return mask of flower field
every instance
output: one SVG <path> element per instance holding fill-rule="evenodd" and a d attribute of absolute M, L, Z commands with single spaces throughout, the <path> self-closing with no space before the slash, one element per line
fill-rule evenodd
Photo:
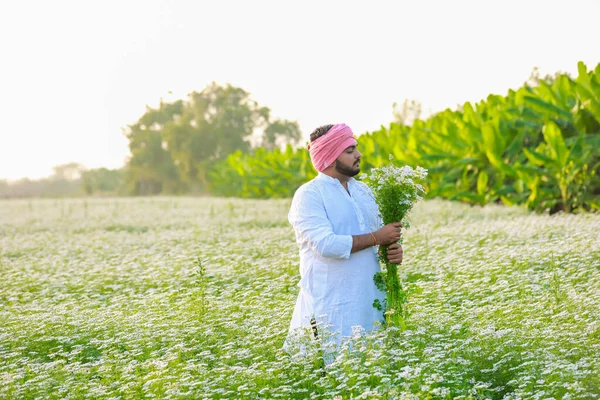
<path fill-rule="evenodd" d="M 404 233 L 405 262 L 399 269 L 409 293 L 407 330 L 386 330 L 370 337 L 360 337 L 321 373 L 312 357 L 290 358 L 282 349 L 298 290 L 298 256 L 293 231 L 286 218 L 290 200 L 254 200 L 156 197 L 140 198 L 0 201 L 0 398 L 207 398 L 291 398 L 354 399 L 397 398 L 587 399 L 600 397 L 600 214 L 534 215 L 523 209 L 490 204 L 482 208 L 436 200 L 421 201 L 412 213 L 412 227 Z"/>

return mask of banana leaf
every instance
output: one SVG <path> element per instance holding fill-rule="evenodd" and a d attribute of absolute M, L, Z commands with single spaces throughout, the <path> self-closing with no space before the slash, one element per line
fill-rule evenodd
<path fill-rule="evenodd" d="M 554 158 L 559 164 L 560 166 L 564 166 L 566 162 L 569 155 L 569 152 L 566 146 L 560 129 L 553 121 L 549 121 L 544 127 L 542 131 L 546 142 L 549 146 L 552 151 Z"/>
<path fill-rule="evenodd" d="M 545 101 L 539 98 L 530 96 L 525 96 L 524 98 L 526 103 L 530 105 L 533 108 L 543 112 L 548 115 L 559 115 L 565 118 L 569 119 L 573 118 L 572 114 L 568 111 L 561 108 L 555 105 Z"/>

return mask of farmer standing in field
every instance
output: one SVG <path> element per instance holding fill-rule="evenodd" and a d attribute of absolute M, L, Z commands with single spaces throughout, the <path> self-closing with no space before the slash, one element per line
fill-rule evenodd
<path fill-rule="evenodd" d="M 319 126 L 310 136 L 309 150 L 312 162 L 318 173 L 317 177 L 301 186 L 294 195 L 288 219 L 294 228 L 300 253 L 300 290 L 291 321 L 289 340 L 300 328 L 308 327 L 315 338 L 327 327 L 335 342 L 339 344 L 342 337 L 352 335 L 354 327 L 360 327 L 367 331 L 373 330 L 375 321 L 382 321 L 382 313 L 372 306 L 376 298 L 382 303 L 386 295 L 376 287 L 372 277 L 381 269 L 377 257 L 377 245 L 389 244 L 388 257 L 391 263 L 402 263 L 403 250 L 400 244 L 396 244 L 401 235 L 401 223 L 394 223 L 381 227 L 378 209 L 371 191 L 364 183 L 357 181 L 352 177 L 359 173 L 361 153 L 357 150 L 357 142 L 350 127 L 344 124 Z"/>

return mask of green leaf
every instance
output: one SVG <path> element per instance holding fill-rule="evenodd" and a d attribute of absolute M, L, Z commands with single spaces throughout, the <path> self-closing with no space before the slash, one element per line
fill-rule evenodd
<path fill-rule="evenodd" d="M 510 198 L 505 196 L 500 196 L 501 200 L 502 201 L 504 205 L 511 206 L 513 206 L 518 203 Z"/>
<path fill-rule="evenodd" d="M 523 129 L 521 129 L 509 145 L 506 151 L 506 155 L 509 159 L 515 155 L 520 152 L 520 151 L 523 146 L 523 142 L 524 138 L 527 134 L 527 130 Z"/>
<path fill-rule="evenodd" d="M 450 160 L 454 160 L 457 156 L 447 153 L 441 153 L 439 154 L 427 154 L 422 156 L 422 159 L 428 161 Z"/>
<path fill-rule="evenodd" d="M 553 163 L 555 160 L 533 150 L 530 150 L 524 147 L 523 151 L 526 156 L 531 163 L 538 166 L 544 166 L 542 165 Z"/>
<path fill-rule="evenodd" d="M 472 105 L 468 102 L 466 102 L 463 106 L 463 120 L 468 123 L 474 125 L 472 126 L 478 127 L 482 124 L 482 120 L 481 115 L 480 115 L 473 109 Z"/>
<path fill-rule="evenodd" d="M 482 160 L 479 158 L 471 157 L 467 157 L 469 158 L 465 158 L 456 162 L 455 163 L 455 164 L 460 165 L 464 165 L 473 164 Z"/>
<path fill-rule="evenodd" d="M 558 161 L 559 165 L 564 166 L 566 163 L 568 156 L 568 150 L 565 144 L 565 142 L 560 129 L 552 120 L 544 126 L 543 130 L 543 134 L 546 142 L 549 146 L 553 154 L 554 158 Z"/>
<path fill-rule="evenodd" d="M 478 194 L 482 195 L 486 193 L 487 189 L 488 179 L 489 179 L 488 175 L 486 171 L 481 171 L 478 176 L 477 183 L 477 190 Z"/>
<path fill-rule="evenodd" d="M 530 96 L 524 96 L 525 102 L 530 104 L 534 108 L 542 112 L 544 112 L 553 116 L 556 114 L 558 114 L 567 119 L 572 120 L 574 116 L 570 112 L 563 109 L 555 105 L 545 101 L 539 98 Z"/>
<path fill-rule="evenodd" d="M 496 168 L 501 169 L 504 163 L 502 159 L 502 153 L 504 149 L 504 144 L 500 136 L 492 124 L 488 122 L 482 126 L 482 134 L 485 147 L 485 152 L 491 164 L 495 166 Z"/>
<path fill-rule="evenodd" d="M 507 194 L 516 192 L 515 188 L 511 186 L 507 185 L 505 185 L 495 192 L 496 195 L 498 195 L 502 196 Z"/>
<path fill-rule="evenodd" d="M 582 71 L 583 73 L 587 73 L 587 68 L 584 62 L 583 61 L 579 61 L 577 67 L 578 65 L 578 71 L 581 75 Z"/>
<path fill-rule="evenodd" d="M 479 203 L 479 204 L 483 203 L 483 201 L 482 196 L 474 194 L 475 193 L 465 192 L 460 192 L 455 194 L 449 199 L 454 200 L 465 200 L 472 204 L 475 203 Z"/>

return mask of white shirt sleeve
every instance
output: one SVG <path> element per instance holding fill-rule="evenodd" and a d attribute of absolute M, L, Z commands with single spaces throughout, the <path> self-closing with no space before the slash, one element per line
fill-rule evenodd
<path fill-rule="evenodd" d="M 322 257 L 340 259 L 349 259 L 351 252 L 353 240 L 351 235 L 338 235 L 333 232 L 333 228 L 327 216 L 323 201 L 320 193 L 316 190 L 302 187 L 298 190 L 294 196 L 289 214 L 288 219 L 294 228 L 299 242 L 307 242 L 313 251 Z"/>

